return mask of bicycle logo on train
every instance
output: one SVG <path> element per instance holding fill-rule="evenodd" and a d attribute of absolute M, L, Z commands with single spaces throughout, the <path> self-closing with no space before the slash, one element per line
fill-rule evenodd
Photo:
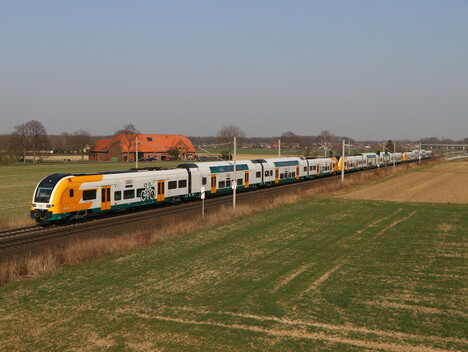
<path fill-rule="evenodd" d="M 154 188 L 152 183 L 150 182 L 144 184 L 144 189 L 141 193 L 140 197 L 142 201 L 150 200 L 154 200 L 155 198 L 155 188 Z"/>

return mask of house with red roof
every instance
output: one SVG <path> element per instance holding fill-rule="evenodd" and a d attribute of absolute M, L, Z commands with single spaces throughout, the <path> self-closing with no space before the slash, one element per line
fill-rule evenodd
<path fill-rule="evenodd" d="M 123 134 L 119 134 L 110 139 L 101 139 L 96 141 L 89 151 L 89 161 L 135 161 L 137 156 L 138 160 L 145 160 L 149 159 L 156 160 L 170 160 L 169 150 L 174 149 L 179 151 L 179 160 L 193 160 L 196 151 L 191 141 L 183 135 L 140 134 L 128 136 Z M 137 150 L 139 154 L 136 156 Z"/>

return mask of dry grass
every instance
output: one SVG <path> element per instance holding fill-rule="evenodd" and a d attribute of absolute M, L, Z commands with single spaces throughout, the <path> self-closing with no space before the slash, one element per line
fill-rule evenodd
<path fill-rule="evenodd" d="M 306 191 L 297 191 L 286 195 L 270 196 L 258 196 L 253 203 L 238 205 L 235 212 L 231 207 L 222 206 L 218 210 L 207 215 L 203 221 L 199 218 L 182 221 L 178 218 L 168 218 L 163 227 L 155 231 L 149 230 L 136 232 L 117 237 L 103 237 L 91 239 L 73 239 L 60 249 L 46 249 L 42 252 L 14 259 L 8 259 L 0 262 L 0 285 L 11 283 L 22 280 L 35 278 L 56 272 L 63 268 L 75 265 L 110 254 L 119 254 L 132 249 L 145 247 L 156 242 L 165 241 L 197 229 L 213 227 L 239 217 L 242 217 L 262 211 L 298 202 L 310 196 L 334 192 L 370 182 L 400 173 L 418 166 L 417 164 L 404 164 L 395 169 L 391 167 L 380 169 L 375 172 L 357 173 L 351 178 L 342 183 L 339 179 L 332 179 L 322 184 L 316 184 Z"/>
<path fill-rule="evenodd" d="M 32 225 L 34 224 L 34 221 L 28 216 L 30 215 L 23 215 L 19 216 L 19 215 L 12 217 L 8 217 L 0 215 L 0 230 L 9 229 L 15 227 L 20 227 Z"/>

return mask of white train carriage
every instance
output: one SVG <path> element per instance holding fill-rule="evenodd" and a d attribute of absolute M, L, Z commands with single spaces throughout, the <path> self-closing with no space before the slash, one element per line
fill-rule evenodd
<path fill-rule="evenodd" d="M 407 151 L 403 153 L 403 161 L 408 162 L 418 160 L 418 154 L 414 151 Z"/>
<path fill-rule="evenodd" d="M 234 163 L 231 161 L 207 162 L 184 164 L 178 166 L 186 170 L 194 178 L 199 174 L 200 183 L 195 182 L 191 183 L 197 188 L 197 192 L 200 192 L 200 187 L 205 187 L 207 194 L 214 194 L 222 192 L 228 192 L 232 190 L 233 182 L 236 180 L 237 189 L 246 189 L 260 186 L 262 181 L 261 174 L 261 166 L 258 165 L 248 160 L 244 160 L 236 162 L 236 172 L 234 176 Z"/>
<path fill-rule="evenodd" d="M 304 159 L 297 157 L 287 158 L 265 159 L 262 163 L 264 171 L 264 184 L 267 185 L 284 183 L 296 181 L 307 176 L 306 170 L 305 172 L 303 167 L 307 167 L 307 163 Z"/>
<path fill-rule="evenodd" d="M 432 151 L 430 150 L 421 150 L 423 160 L 424 159 L 428 159 L 432 157 Z"/>
<path fill-rule="evenodd" d="M 256 178 L 259 182 L 259 185 L 265 186 L 269 186 L 275 184 L 275 171 L 274 166 L 271 162 L 271 159 L 256 159 L 250 161 L 255 165 L 256 169 Z"/>
<path fill-rule="evenodd" d="M 402 162 L 402 153 L 396 152 L 394 153 L 389 153 L 390 155 L 390 162 L 393 164 L 394 161 L 396 165 Z"/>
<path fill-rule="evenodd" d="M 379 166 L 386 166 L 390 164 L 391 162 L 391 154 L 388 152 L 382 153 L 382 152 L 378 155 L 379 159 Z"/>
<path fill-rule="evenodd" d="M 31 209 L 31 217 L 39 222 L 69 219 L 79 219 L 90 215 L 109 211 L 129 208 L 181 199 L 189 196 L 189 187 L 187 171 L 180 169 L 161 170 L 156 168 L 148 168 L 136 170 L 85 174 L 57 174 L 51 175 L 42 180 L 36 188 Z"/>
<path fill-rule="evenodd" d="M 338 168 L 338 160 L 334 157 L 325 157 L 323 158 L 308 158 L 307 160 L 309 167 L 308 166 L 309 174 L 309 178 L 328 176 L 333 175 L 337 172 Z"/>
<path fill-rule="evenodd" d="M 343 163 L 343 158 L 344 160 L 344 168 L 345 172 L 351 172 L 360 170 L 365 167 L 364 166 L 364 157 L 361 155 L 349 155 L 351 156 L 340 157 L 338 164 L 338 171 L 342 171 Z"/>
<path fill-rule="evenodd" d="M 376 153 L 363 153 L 359 155 L 361 155 L 363 156 L 364 168 L 373 168 L 378 167 L 380 166 L 380 162 L 379 157 Z"/>

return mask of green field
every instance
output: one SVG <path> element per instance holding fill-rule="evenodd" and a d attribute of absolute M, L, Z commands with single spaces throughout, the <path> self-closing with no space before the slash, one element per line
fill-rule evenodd
<path fill-rule="evenodd" d="M 43 178 L 48 175 L 56 173 L 81 173 L 105 171 L 127 170 L 131 168 L 135 167 L 135 163 L 95 163 L 87 162 L 85 163 L 66 163 L 14 164 L 0 165 L 0 228 L 25 224 L 31 221 L 29 214 L 30 206 L 34 190 L 38 182 Z M 169 168 L 178 166 L 181 162 L 176 161 L 169 162 L 140 162 L 138 167 L 145 167 L 156 166 Z"/>
<path fill-rule="evenodd" d="M 299 203 L 245 217 L 213 229 L 201 230 L 124 255 L 112 256 L 67 269 L 49 277 L 13 284 L 0 288 L 0 351 L 249 351 L 431 351 L 468 349 L 466 284 L 468 220 L 467 205 L 395 203 L 312 198 Z"/>

